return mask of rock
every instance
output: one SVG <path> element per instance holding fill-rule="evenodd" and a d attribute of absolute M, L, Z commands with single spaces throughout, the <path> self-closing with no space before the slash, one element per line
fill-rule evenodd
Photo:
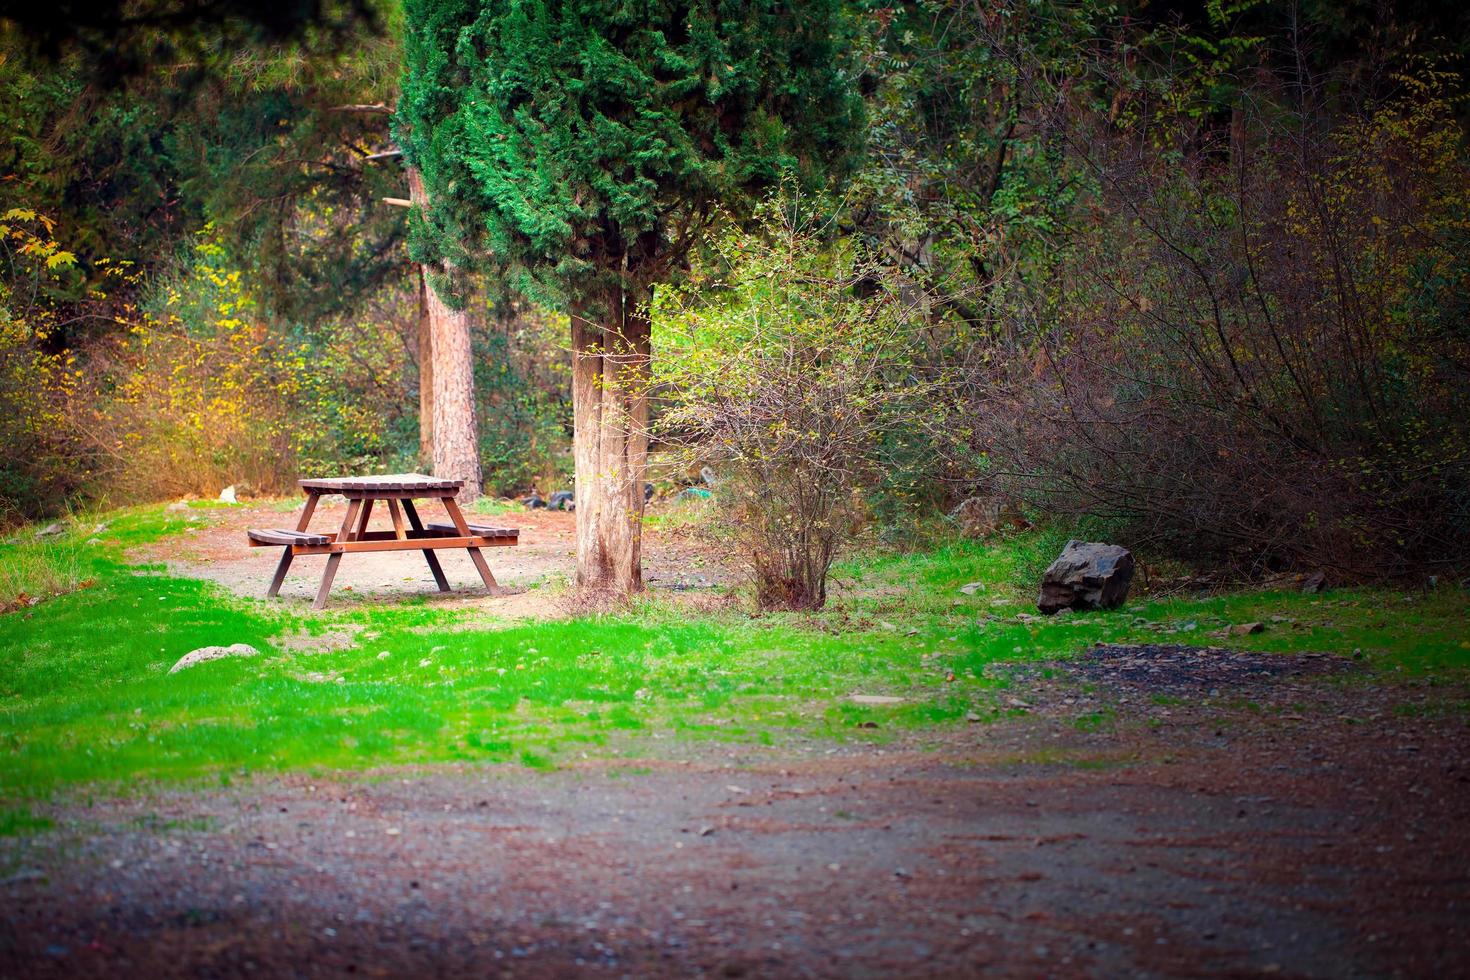
<path fill-rule="evenodd" d="M 1324 572 L 1319 570 L 1310 574 L 1302 581 L 1301 592 L 1304 594 L 1316 594 L 1322 592 L 1326 585 L 1326 577 Z"/>
<path fill-rule="evenodd" d="M 901 704 L 904 699 L 900 697 L 875 695 L 869 695 L 856 694 L 849 696 L 852 703 L 867 705 L 887 706 Z"/>
<path fill-rule="evenodd" d="M 1265 625 L 1261 622 L 1248 622 L 1250 623 L 1232 624 L 1229 628 L 1229 634 L 1239 636 L 1257 634 L 1265 631 Z"/>
<path fill-rule="evenodd" d="M 959 591 L 966 595 L 973 595 L 978 592 L 985 591 L 985 585 L 981 582 L 971 582 L 960 587 Z"/>
<path fill-rule="evenodd" d="M 964 500 L 949 513 L 949 517 L 959 525 L 962 534 L 968 538 L 982 538 L 994 533 L 999 526 L 1001 510 L 1001 500 L 996 497 L 971 497 Z"/>
<path fill-rule="evenodd" d="M 1031 526 L 1015 502 L 997 495 L 971 497 L 964 500 L 949 513 L 949 518 L 958 524 L 963 535 L 968 538 L 986 538 L 1005 526 L 1023 530 Z"/>
<path fill-rule="evenodd" d="M 49 525 L 39 530 L 35 534 L 35 538 L 41 538 L 59 535 L 65 531 L 64 524 L 57 522 Z"/>
<path fill-rule="evenodd" d="M 1130 552 L 1121 546 L 1102 543 L 1071 540 L 1044 574 L 1037 605 L 1041 612 L 1050 615 L 1064 608 L 1098 609 L 1119 607 L 1126 600 L 1134 569 L 1134 562 Z"/>
<path fill-rule="evenodd" d="M 220 493 L 218 499 L 222 502 L 233 504 L 238 502 L 236 487 L 232 485 L 223 489 Z"/>
<path fill-rule="evenodd" d="M 204 662 L 233 657 L 256 657 L 260 651 L 248 644 L 238 643 L 228 646 L 210 646 L 193 650 L 180 659 L 168 672 L 172 674 Z"/>

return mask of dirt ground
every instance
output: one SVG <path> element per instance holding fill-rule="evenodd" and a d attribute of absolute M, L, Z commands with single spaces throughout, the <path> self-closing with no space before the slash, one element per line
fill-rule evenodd
<path fill-rule="evenodd" d="M 467 515 L 470 522 L 519 528 L 519 544 L 483 551 L 500 589 L 489 595 L 466 552 L 447 550 L 437 552 L 452 591 L 440 594 L 420 552 L 367 552 L 345 556 L 335 578 L 329 604 L 337 609 L 358 602 L 380 602 L 417 594 L 450 606 L 471 605 L 489 615 L 536 618 L 561 614 L 552 587 L 572 580 L 575 572 L 575 515 L 569 512 L 540 510 L 499 515 Z M 214 581 L 242 596 L 262 597 L 270 581 L 280 554 L 278 548 L 249 548 L 246 528 L 294 528 L 300 509 L 283 513 L 278 502 L 262 501 L 224 510 L 180 510 L 199 522 L 196 528 L 136 550 L 131 556 L 140 561 L 164 562 L 174 574 Z M 688 534 L 647 530 L 644 535 L 644 577 L 648 587 L 702 593 L 712 585 L 730 581 L 731 574 Z M 305 555 L 296 559 L 279 594 L 283 601 L 299 609 L 308 607 L 319 586 L 325 558 Z M 328 497 L 317 509 L 310 525 L 313 530 L 337 530 L 345 514 L 345 503 Z M 369 523 L 373 529 L 392 529 L 385 508 L 378 507 Z M 425 521 L 446 519 L 433 503 L 424 502 L 419 509 Z"/>
<path fill-rule="evenodd" d="M 1159 652 L 1174 680 L 1203 694 L 1165 707 L 1145 698 L 1131 671 L 1154 651 L 1127 647 L 1029 680 L 1017 718 L 861 745 L 800 742 L 773 748 L 692 744 L 667 733 L 637 743 L 638 759 L 589 761 L 548 773 L 494 766 L 371 773 L 347 779 L 296 776 L 213 790 L 148 789 L 131 798 L 62 800 L 47 811 L 57 827 L 32 837 L 0 838 L 6 918 L 0 932 L 0 976 L 956 976 L 1449 976 L 1470 974 L 1470 780 L 1464 690 L 1409 685 L 1386 690 L 1339 671 L 1244 672 L 1174 646 Z"/>
<path fill-rule="evenodd" d="M 75 794 L 36 809 L 54 828 L 0 839 L 0 977 L 634 976 L 1469 976 L 1470 968 L 1470 690 L 1421 680 L 1384 685 L 1342 658 L 1264 656 L 1174 645 L 1096 648 L 1072 662 L 1015 668 L 1011 718 L 921 731 L 861 732 L 879 742 L 784 741 L 774 747 L 720 745 L 656 731 L 550 773 L 493 765 L 262 779 L 211 790 L 147 787 L 121 799 Z M 150 556 L 250 595 L 264 588 L 275 557 L 241 548 L 244 526 L 290 524 L 289 514 L 227 511 L 214 531 L 154 547 Z M 523 588 L 570 571 L 570 515 L 534 513 L 496 519 L 523 527 L 523 546 L 490 553 L 502 582 Z M 431 589 L 418 555 L 344 562 L 339 582 L 368 597 Z M 689 543 L 650 535 L 650 576 L 671 586 L 718 578 Z M 310 564 L 288 581 L 288 601 L 306 605 L 318 570 Z M 456 586 L 471 582 L 468 561 L 449 561 Z"/>

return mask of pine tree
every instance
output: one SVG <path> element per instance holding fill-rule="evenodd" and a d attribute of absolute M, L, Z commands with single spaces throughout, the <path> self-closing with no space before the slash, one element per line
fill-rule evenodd
<path fill-rule="evenodd" d="M 841 9 L 836 0 L 655 2 L 651 0 L 534 0 L 491 4 L 465 0 L 407 0 L 404 76 L 396 123 L 401 147 L 423 176 L 431 203 L 416 227 L 418 249 L 450 268 L 487 267 L 534 298 L 567 308 L 572 322 L 579 587 L 625 593 L 641 589 L 640 534 L 647 441 L 644 384 L 651 349 L 646 305 L 654 286 L 675 276 L 693 243 L 713 219 L 744 214 L 759 191 L 787 174 L 811 185 L 850 162 L 863 130 L 862 109 L 847 63 Z"/>

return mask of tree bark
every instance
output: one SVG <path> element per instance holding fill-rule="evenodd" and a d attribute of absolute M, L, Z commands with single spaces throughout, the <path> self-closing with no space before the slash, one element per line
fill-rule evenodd
<path fill-rule="evenodd" d="M 426 273 L 423 266 L 417 268 L 419 282 L 417 332 L 418 367 L 419 371 L 419 460 L 422 467 L 432 468 L 434 459 L 433 438 L 433 363 L 432 330 L 428 314 L 427 293 L 429 286 Z"/>
<path fill-rule="evenodd" d="M 650 323 L 643 298 L 615 288 L 572 309 L 574 441 L 577 542 L 577 586 L 582 592 L 627 595 L 643 590 L 641 571 L 641 538 L 648 437 L 647 377 L 650 352 Z"/>
<path fill-rule="evenodd" d="M 436 270 L 428 266 L 420 266 L 424 282 L 424 303 L 429 335 L 432 409 L 432 473 L 436 476 L 464 481 L 457 499 L 467 506 L 482 493 L 482 473 L 479 456 L 470 325 L 468 310 L 455 310 L 446 304 L 433 286 L 432 277 Z M 428 202 L 421 178 L 414 168 L 408 170 L 411 197 L 415 205 L 422 207 Z"/>

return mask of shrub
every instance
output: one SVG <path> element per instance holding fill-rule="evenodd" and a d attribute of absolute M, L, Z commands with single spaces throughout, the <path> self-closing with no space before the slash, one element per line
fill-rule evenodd
<path fill-rule="evenodd" d="M 1462 561 L 1470 526 L 1470 343 L 1463 300 L 1470 282 L 1470 163 L 1443 75 L 1406 77 L 1402 97 L 1323 134 L 1288 114 L 1254 117 L 1229 130 L 1197 135 L 1190 148 L 1159 150 L 1150 139 L 1101 138 L 1088 149 L 1103 186 L 1084 233 L 1059 259 L 1059 269 L 1028 316 L 1052 324 L 1029 359 L 1012 358 L 1005 383 L 989 383 L 975 418 L 1000 456 L 1002 476 L 1053 508 L 1119 517 L 1137 541 L 1154 540 L 1175 552 L 1253 572 L 1290 565 L 1328 566 L 1352 576 L 1391 574 L 1427 564 Z"/>
<path fill-rule="evenodd" d="M 722 283 L 710 277 L 692 287 L 708 293 L 700 303 L 692 291 L 663 294 L 655 310 L 657 356 L 654 383 L 663 410 L 655 429 L 658 439 L 712 464 L 721 477 L 716 492 L 725 528 L 749 567 L 758 603 L 763 608 L 814 609 L 825 604 L 827 574 L 835 557 L 859 527 L 864 513 L 862 489 L 876 482 L 887 464 L 884 447 L 900 445 L 919 420 L 934 418 L 917 407 L 931 399 L 938 383 L 917 371 L 910 344 L 924 304 L 902 292 L 887 268 L 861 260 L 851 241 L 821 241 L 810 229 L 772 209 L 767 213 L 769 238 L 735 234 L 719 251 L 729 277 Z"/>

